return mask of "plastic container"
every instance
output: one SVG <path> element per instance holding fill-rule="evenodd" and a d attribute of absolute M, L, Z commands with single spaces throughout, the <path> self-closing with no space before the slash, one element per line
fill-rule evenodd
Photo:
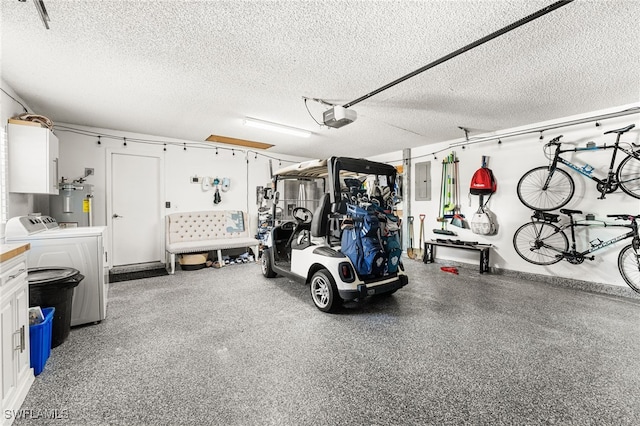
<path fill-rule="evenodd" d="M 46 306 L 55 308 L 55 312 L 52 330 L 52 342 L 51 347 L 54 348 L 63 343 L 69 335 L 71 322 L 73 290 L 85 278 L 78 270 L 71 268 L 60 268 L 48 267 L 46 268 L 28 268 L 29 295 L 29 306 Z"/>
<path fill-rule="evenodd" d="M 43 370 L 50 355 L 52 338 L 52 327 L 55 308 L 51 307 L 43 309 L 44 321 L 39 324 L 32 325 L 29 327 L 30 339 L 30 365 L 34 370 L 34 375 L 39 375 Z"/>

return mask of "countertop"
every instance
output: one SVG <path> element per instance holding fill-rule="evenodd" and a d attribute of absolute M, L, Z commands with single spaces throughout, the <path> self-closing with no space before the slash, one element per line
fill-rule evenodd
<path fill-rule="evenodd" d="M 5 244 L 0 244 L 0 262 L 4 262 L 10 260 L 10 259 L 23 253 L 30 249 L 30 243 L 7 243 Z"/>

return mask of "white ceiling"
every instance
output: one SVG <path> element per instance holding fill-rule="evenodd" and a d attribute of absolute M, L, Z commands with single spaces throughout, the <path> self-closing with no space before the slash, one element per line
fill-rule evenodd
<path fill-rule="evenodd" d="M 359 119 L 338 130 L 316 125 L 327 106 L 311 101 L 306 110 L 303 96 L 340 104 L 347 103 L 551 4 L 555 0 L 360 1 L 342 0 L 304 1 L 45 1 L 51 29 L 45 30 L 32 1 L 2 0 L 2 78 L 38 113 L 62 122 L 198 141 L 214 134 L 275 144 L 268 152 L 320 158 L 332 155 L 369 156 L 464 137 L 458 125 L 469 129 L 473 135 L 640 101 L 640 0 L 578 0 L 353 106 Z M 314 131 L 309 140 L 245 127 L 241 124 L 245 115 Z"/>

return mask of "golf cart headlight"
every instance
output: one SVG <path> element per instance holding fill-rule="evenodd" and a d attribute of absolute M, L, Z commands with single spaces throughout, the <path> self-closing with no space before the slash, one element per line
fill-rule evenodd
<path fill-rule="evenodd" d="M 350 283 L 354 281 L 355 281 L 355 273 L 352 266 L 349 262 L 342 262 L 338 265 L 339 273 L 339 274 L 343 282 Z"/>

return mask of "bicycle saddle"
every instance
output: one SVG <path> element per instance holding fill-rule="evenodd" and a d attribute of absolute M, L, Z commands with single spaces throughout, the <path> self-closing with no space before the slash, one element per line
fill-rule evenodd
<path fill-rule="evenodd" d="M 632 124 L 624 128 L 613 130 L 608 131 L 603 134 L 616 133 L 622 134 L 634 128 L 636 124 Z"/>
<path fill-rule="evenodd" d="M 562 209 L 561 208 L 560 213 L 568 215 L 575 214 L 582 214 L 582 211 L 578 210 L 566 209 Z"/>

